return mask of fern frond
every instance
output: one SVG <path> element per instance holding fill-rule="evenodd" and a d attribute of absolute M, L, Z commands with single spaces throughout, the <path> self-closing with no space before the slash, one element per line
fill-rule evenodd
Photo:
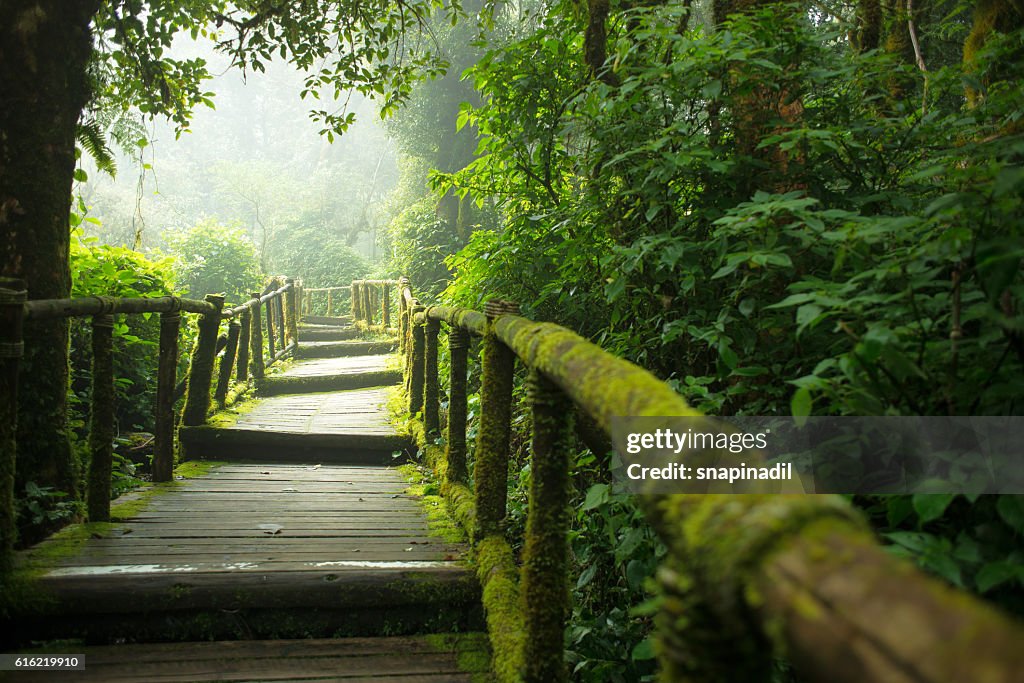
<path fill-rule="evenodd" d="M 112 177 L 116 176 L 117 168 L 113 154 L 108 145 L 103 129 L 98 121 L 91 119 L 79 123 L 76 134 L 76 138 L 83 148 L 94 160 L 98 169 L 107 173 Z"/>

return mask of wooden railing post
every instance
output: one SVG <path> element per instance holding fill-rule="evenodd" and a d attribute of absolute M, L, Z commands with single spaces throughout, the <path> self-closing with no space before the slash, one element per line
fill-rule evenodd
<path fill-rule="evenodd" d="M 268 348 L 268 363 L 272 364 L 273 362 L 276 350 L 275 335 L 274 310 L 274 298 L 270 297 L 265 303 L 266 309 L 266 340 Z"/>
<path fill-rule="evenodd" d="M 328 288 L 327 291 L 327 305 L 326 316 L 330 317 L 334 315 L 334 308 L 333 293 L 332 289 Z"/>
<path fill-rule="evenodd" d="M 27 299 L 25 282 L 19 279 L 0 277 L 0 573 L 12 567 L 13 550 L 16 539 L 17 527 L 14 487 L 16 460 L 17 394 L 19 362 L 24 348 L 22 335 L 24 304 Z"/>
<path fill-rule="evenodd" d="M 350 294 L 350 302 L 352 319 L 354 323 L 360 321 L 362 318 L 360 308 L 361 299 L 360 301 L 360 281 L 354 281 L 351 283 Z"/>
<path fill-rule="evenodd" d="M 503 314 L 518 313 L 518 305 L 512 302 L 493 300 L 486 303 L 487 328 L 483 338 L 482 383 L 480 393 L 481 412 L 474 472 L 474 487 L 476 494 L 476 512 L 474 537 L 478 539 L 499 531 L 506 512 L 511 411 L 515 354 L 494 335 L 494 321 Z"/>
<path fill-rule="evenodd" d="M 467 477 L 467 458 L 466 435 L 467 411 L 467 367 L 468 363 L 469 333 L 453 324 L 448 331 L 449 347 L 450 375 L 449 379 L 450 391 L 447 426 L 446 447 L 447 477 L 449 481 L 464 482 Z"/>
<path fill-rule="evenodd" d="M 407 304 L 405 298 L 405 291 L 409 286 L 410 282 L 407 277 L 400 277 L 398 286 L 399 324 L 398 331 L 400 351 L 403 355 L 407 353 L 408 338 Z"/>
<path fill-rule="evenodd" d="M 285 294 L 278 294 L 274 299 L 275 303 L 276 319 L 280 351 L 284 351 L 288 345 L 288 341 L 287 322 L 285 314 Z"/>
<path fill-rule="evenodd" d="M 187 426 L 196 426 L 204 423 L 210 406 L 210 396 L 221 310 L 224 302 L 224 295 L 207 294 L 204 299 L 215 306 L 216 312 L 199 316 L 198 327 L 198 334 L 191 358 L 182 423 Z"/>
<path fill-rule="evenodd" d="M 424 385 L 425 329 L 425 324 L 414 322 L 414 316 L 418 313 L 422 313 L 425 308 L 416 301 L 410 309 L 410 320 L 412 335 L 411 345 L 412 349 L 410 356 L 409 407 L 409 411 L 412 416 L 421 411 L 423 407 Z"/>
<path fill-rule="evenodd" d="M 235 358 L 239 342 L 241 326 L 236 320 L 232 319 L 229 323 L 227 344 L 223 352 L 219 366 L 219 374 L 214 397 L 219 407 L 223 408 L 226 399 L 231 377 L 235 364 Z"/>
<path fill-rule="evenodd" d="M 180 312 L 176 310 L 160 314 L 160 323 L 155 420 L 154 449 L 152 467 L 153 482 L 165 482 L 172 480 L 174 460 L 174 393 L 177 377 L 178 343 L 180 328 Z"/>
<path fill-rule="evenodd" d="M 249 369 L 249 354 L 251 343 L 251 336 L 252 332 L 251 323 L 252 317 L 250 309 L 246 308 L 240 314 L 240 334 L 238 344 L 235 375 L 236 382 L 243 383 L 247 382 Z"/>
<path fill-rule="evenodd" d="M 360 309 L 367 326 L 372 326 L 374 319 L 374 310 L 372 300 L 372 293 L 374 286 L 365 284 L 360 288 L 361 294 Z"/>
<path fill-rule="evenodd" d="M 390 307 L 390 285 L 384 283 L 382 286 L 381 298 L 382 326 L 386 330 L 391 326 Z"/>
<path fill-rule="evenodd" d="M 90 457 L 86 500 L 88 518 L 90 522 L 109 521 L 110 515 L 111 481 L 115 414 L 114 409 L 115 399 L 113 357 L 113 315 L 107 312 L 92 316 L 92 385 L 90 429 L 88 438 Z"/>
<path fill-rule="evenodd" d="M 261 306 L 259 302 L 261 296 L 259 292 L 253 292 L 251 295 L 253 302 L 250 310 L 252 315 L 250 344 L 251 368 L 252 374 L 255 379 L 263 379 L 265 372 L 265 366 L 263 354 L 263 335 L 261 315 Z"/>
<path fill-rule="evenodd" d="M 573 447 L 572 404 L 557 387 L 537 371 L 531 370 L 528 387 L 533 421 L 530 488 L 525 541 L 522 555 L 521 598 L 525 629 L 524 652 L 524 681 L 541 683 L 564 681 L 567 675 L 564 659 L 563 635 L 570 602 L 567 573 L 568 537 L 568 493 L 570 453 Z"/>
<path fill-rule="evenodd" d="M 425 430 L 428 435 L 438 435 L 440 430 L 439 411 L 438 345 L 438 338 L 440 327 L 439 321 L 427 317 L 424 328 L 425 333 L 424 346 L 424 387 L 423 418 Z"/>

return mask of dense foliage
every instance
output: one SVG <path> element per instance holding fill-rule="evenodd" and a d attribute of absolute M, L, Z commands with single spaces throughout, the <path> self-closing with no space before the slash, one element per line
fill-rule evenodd
<path fill-rule="evenodd" d="M 1017 414 L 1024 371 L 1020 219 L 1024 213 L 1024 140 L 1019 90 L 1024 42 L 1019 18 L 978 39 L 978 14 L 952 2 L 918 12 L 913 29 L 927 51 L 926 72 L 915 61 L 905 21 L 890 16 L 873 39 L 850 27 L 867 19 L 846 8 L 749 3 L 741 7 L 700 8 L 718 16 L 700 22 L 687 4 L 613 10 L 604 58 L 594 63 L 592 29 L 566 5 L 544 5 L 515 22 L 468 73 L 483 102 L 462 107 L 456 124 L 480 131 L 479 156 L 461 171 L 433 174 L 435 189 L 498 208 L 502 220 L 472 234 L 468 245 L 447 262 L 456 274 L 443 296 L 462 305 L 478 306 L 482 297 L 517 300 L 529 315 L 567 325 L 663 377 L 699 408 L 712 414 L 925 415 Z M 577 492 L 581 514 L 573 547 L 578 577 L 568 644 L 581 680 L 630 680 L 642 674 L 644 609 L 629 615 L 623 606 L 640 604 L 658 549 L 629 501 L 611 496 L 601 467 L 578 467 Z M 981 593 L 1017 612 L 1024 610 L 1024 523 L 1018 497 L 916 496 L 856 498 L 893 549 L 956 585 Z M 972 40 L 976 49 L 964 60 L 959 47 Z"/>
<path fill-rule="evenodd" d="M 200 299 L 207 294 L 226 293 L 226 304 L 236 305 L 249 299 L 251 293 L 259 287 L 262 277 L 254 246 L 242 228 L 224 226 L 208 220 L 183 231 L 166 235 L 165 239 L 176 257 L 175 268 L 177 279 L 181 284 L 181 294 Z"/>

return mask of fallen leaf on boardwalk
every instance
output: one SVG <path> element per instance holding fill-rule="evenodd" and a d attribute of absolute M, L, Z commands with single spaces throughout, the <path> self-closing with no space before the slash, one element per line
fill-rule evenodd
<path fill-rule="evenodd" d="M 259 474 L 264 475 L 269 475 L 273 473 L 270 471 L 260 471 Z"/>
<path fill-rule="evenodd" d="M 403 550 L 406 552 L 409 552 L 413 550 L 413 548 L 411 547 L 409 547 Z"/>
<path fill-rule="evenodd" d="M 399 494 L 396 494 L 391 496 L 392 499 L 396 499 L 399 498 Z"/>
<path fill-rule="evenodd" d="M 361 497 L 356 500 L 360 501 L 364 501 L 365 500 Z"/>
<path fill-rule="evenodd" d="M 256 525 L 266 534 L 273 535 L 280 534 L 283 528 L 281 525 L 268 523 Z"/>
<path fill-rule="evenodd" d="M 293 488 L 286 488 L 282 489 L 282 492 L 299 492 L 297 489 Z"/>
<path fill-rule="evenodd" d="M 358 549 L 352 549 L 352 552 L 360 552 L 360 549 L 356 548 Z"/>
<path fill-rule="evenodd" d="M 306 467 L 303 469 L 310 470 L 317 470 L 321 468 L 321 464 L 317 464 L 312 466 Z"/>

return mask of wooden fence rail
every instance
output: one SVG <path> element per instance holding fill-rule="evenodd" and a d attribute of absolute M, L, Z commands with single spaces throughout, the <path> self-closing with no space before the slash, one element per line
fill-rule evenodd
<path fill-rule="evenodd" d="M 204 302 L 172 296 L 148 298 L 83 297 L 70 299 L 28 300 L 23 281 L 0 277 L 0 569 L 10 563 L 16 535 L 14 480 L 16 461 L 17 372 L 22 349 L 22 322 L 73 317 L 92 317 L 92 391 L 89 434 L 90 468 L 87 477 L 86 506 L 90 521 L 109 521 L 115 422 L 113 352 L 114 315 L 158 313 L 160 318 L 153 466 L 153 480 L 158 482 L 171 480 L 174 460 L 175 417 L 173 411 L 175 400 L 181 311 L 198 315 L 198 334 L 188 368 L 181 424 L 199 425 L 207 421 L 212 399 L 223 407 L 232 380 L 245 384 L 250 376 L 262 378 L 266 367 L 294 352 L 298 344 L 297 330 L 301 284 L 290 278 L 274 277 L 264 292 L 252 294 L 252 299 L 233 309 L 223 311 L 223 295 L 206 295 Z M 221 320 L 228 321 L 226 341 L 214 387 L 213 382 Z M 264 340 L 260 323 L 266 319 L 269 334 Z"/>
<path fill-rule="evenodd" d="M 357 328 L 364 330 L 376 329 L 383 332 L 392 328 L 391 319 L 392 310 L 391 297 L 391 288 L 401 284 L 396 280 L 371 280 L 365 279 L 353 281 L 350 286 L 352 306 L 352 317 Z"/>
<path fill-rule="evenodd" d="M 805 680 L 833 683 L 897 682 L 901 683 L 1016 682 L 1024 681 L 1024 628 L 986 604 L 929 576 L 882 550 L 859 515 L 842 497 L 809 495 L 674 495 L 641 497 L 641 506 L 670 551 L 657 575 L 665 601 L 655 625 L 664 679 L 674 681 L 741 682 L 770 680 L 775 656 L 785 656 Z M 399 281 L 399 323 L 410 414 L 422 413 L 426 433 L 436 430 L 439 397 L 437 333 L 441 322 L 448 328 L 450 371 L 445 456 L 437 469 L 452 511 L 470 532 L 475 547 L 497 677 L 503 681 L 555 681 L 567 679 L 562 642 L 569 605 L 567 494 L 573 441 L 570 437 L 573 412 L 590 417 L 608 434 L 614 416 L 698 416 L 669 386 L 638 366 L 615 357 L 563 327 L 520 318 L 515 303 L 488 301 L 485 312 L 419 303 L 405 278 Z M 531 483 L 523 554 L 518 563 L 504 536 L 513 375 L 516 362 L 526 367 L 532 416 Z M 466 479 L 467 348 L 470 336 L 482 338 L 480 413 L 472 483 Z M 361 280 L 352 292 L 374 285 Z"/>
<path fill-rule="evenodd" d="M 339 295 L 343 292 L 348 293 L 351 288 L 348 284 L 343 286 L 337 286 L 321 288 L 303 288 L 300 295 L 300 300 L 302 303 L 302 312 L 306 315 L 313 315 L 314 311 L 315 297 L 312 295 L 323 293 L 325 296 L 325 315 L 329 317 L 335 317 L 336 313 L 340 310 L 341 302 Z"/>

